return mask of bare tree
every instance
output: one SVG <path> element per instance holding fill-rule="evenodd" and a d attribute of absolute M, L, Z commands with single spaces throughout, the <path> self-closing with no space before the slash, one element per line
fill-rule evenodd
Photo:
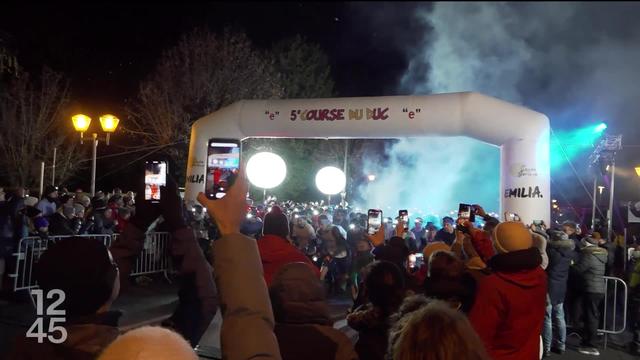
<path fill-rule="evenodd" d="M 189 138 L 190 126 L 197 119 L 241 99 L 263 99 L 278 98 L 283 95 L 283 89 L 270 57 L 255 49 L 245 34 L 226 31 L 220 36 L 201 29 L 183 36 L 177 45 L 163 53 L 155 70 L 148 79 L 141 84 L 136 102 L 129 110 L 130 120 L 133 125 L 133 132 L 140 134 L 146 146 L 166 146 L 165 153 L 169 154 L 177 163 L 179 171 L 184 171 L 186 155 L 186 144 Z"/>
<path fill-rule="evenodd" d="M 77 149 L 67 122 L 64 107 L 68 100 L 68 81 L 60 74 L 45 67 L 37 79 L 22 71 L 20 77 L 8 81 L 0 91 L 0 161 L 4 179 L 14 186 L 34 186 L 39 180 L 39 165 L 42 160 L 49 166 L 52 164 L 53 148 L 57 148 L 58 157 L 57 162 L 59 171 L 56 178 L 59 182 L 63 182 L 78 170 L 82 149 Z"/>

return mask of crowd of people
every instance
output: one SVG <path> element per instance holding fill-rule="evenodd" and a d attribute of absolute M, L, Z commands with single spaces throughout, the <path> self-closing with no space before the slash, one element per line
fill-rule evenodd
<path fill-rule="evenodd" d="M 200 193 L 196 207 L 186 210 L 172 181 L 162 188 L 160 205 L 138 200 L 115 192 L 108 200 L 46 191 L 46 197 L 32 206 L 49 225 L 61 219 L 71 220 L 69 207 L 83 201 L 92 210 L 94 226 L 102 216 L 101 229 L 108 217 L 118 227 L 121 212 L 130 215 L 120 229 L 121 235 L 108 250 L 102 243 L 73 236 L 51 244 L 38 263 L 34 273 L 42 289 L 62 289 L 66 292 L 67 330 L 71 342 L 56 344 L 21 338 L 17 342 L 10 359 L 52 358 L 121 359 L 148 358 L 197 358 L 193 349 L 218 310 L 222 311 L 221 348 L 224 359 L 497 359 L 535 359 L 565 352 L 568 327 L 581 336 L 580 353 L 598 356 L 598 333 L 606 288 L 602 277 L 615 272 L 617 247 L 596 232 L 582 234 L 579 226 L 569 222 L 558 228 L 512 221 L 501 222 L 478 205 L 472 206 L 482 225 L 460 218 L 443 217 L 440 227 L 416 217 L 411 227 L 400 218 L 386 218 L 379 230 L 371 235 L 367 230 L 367 215 L 346 207 L 310 203 L 278 202 L 275 198 L 258 205 L 247 199 L 246 181 L 243 174 L 223 199 L 211 200 Z M 165 230 L 172 234 L 170 250 L 180 285 L 179 306 L 163 328 L 146 327 L 120 335 L 117 330 L 118 313 L 109 307 L 127 285 L 132 263 L 143 248 L 144 234 L 161 215 Z M 640 248 L 632 248 L 630 255 L 631 320 L 636 345 L 640 344 Z M 342 332 L 334 328 L 327 299 L 334 296 L 351 298 L 353 305 L 346 317 L 347 324 L 359 334 L 355 344 Z M 30 220 L 37 232 L 41 220 Z M 83 261 L 69 261 L 80 253 Z M 89 222 L 85 211 L 82 224 Z"/>

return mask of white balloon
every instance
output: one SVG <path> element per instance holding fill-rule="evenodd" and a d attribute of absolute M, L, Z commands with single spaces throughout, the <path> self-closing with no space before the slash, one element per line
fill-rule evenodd
<path fill-rule="evenodd" d="M 255 186 L 264 189 L 271 189 L 276 187 L 284 181 L 287 171 L 285 162 L 279 155 L 269 152 L 261 152 L 252 156 L 247 163 L 246 170 L 249 181 Z"/>
<path fill-rule="evenodd" d="M 343 171 L 335 167 L 328 166 L 330 167 L 325 167 L 319 170 L 317 174 L 315 179 L 316 185 L 321 192 L 327 195 L 335 195 L 339 193 L 345 189 L 346 183 L 346 177 Z"/>

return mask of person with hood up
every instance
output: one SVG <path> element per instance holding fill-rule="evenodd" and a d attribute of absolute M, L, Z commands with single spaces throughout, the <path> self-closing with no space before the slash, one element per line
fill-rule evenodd
<path fill-rule="evenodd" d="M 550 235 L 546 250 L 548 257 L 548 265 L 546 269 L 548 277 L 548 295 L 543 332 L 544 355 L 547 357 L 552 349 L 559 354 L 563 354 L 565 350 L 566 336 L 566 324 L 564 310 L 564 301 L 566 293 L 570 266 L 576 258 L 574 249 L 575 243 L 563 231 L 549 230 Z M 557 331 L 555 340 L 552 330 L 554 327 Z"/>
<path fill-rule="evenodd" d="M 494 245 L 498 253 L 490 259 L 488 265 L 493 270 L 492 274 L 486 276 L 479 282 L 474 304 L 469 314 L 469 319 L 476 331 L 482 339 L 490 356 L 496 360 L 538 360 L 540 355 L 540 335 L 542 331 L 545 309 L 547 286 L 546 274 L 540 266 L 542 260 L 539 250 L 533 246 L 532 234 L 521 222 L 504 222 L 497 225 L 493 230 Z"/>
<path fill-rule="evenodd" d="M 50 185 L 45 188 L 44 193 L 44 197 L 36 204 L 36 208 L 42 212 L 42 216 L 47 217 L 47 218 L 55 213 L 57 209 L 57 203 L 56 203 L 58 196 L 58 189 L 54 186 Z"/>
<path fill-rule="evenodd" d="M 265 215 L 263 230 L 263 236 L 257 242 L 258 248 L 262 262 L 264 273 L 264 277 L 268 287 L 270 286 L 274 276 L 281 267 L 289 263 L 296 262 L 302 262 L 308 265 L 315 274 L 320 278 L 320 271 L 308 258 L 291 244 L 287 239 L 289 235 L 289 225 L 287 217 L 278 206 L 273 206 L 270 212 Z"/>
<path fill-rule="evenodd" d="M 118 311 L 110 311 L 111 304 L 119 295 L 119 282 L 118 269 L 106 247 L 99 240 L 74 237 L 70 237 L 49 245 L 48 249 L 43 253 L 35 267 L 35 277 L 44 294 L 54 289 L 62 290 L 65 295 L 64 301 L 57 304 L 57 309 L 65 311 L 66 321 L 60 325 L 66 330 L 67 336 L 66 340 L 58 345 L 46 339 L 40 344 L 35 338 L 27 338 L 23 334 L 16 339 L 15 345 L 8 358 L 12 360 L 37 359 L 58 360 L 67 359 L 94 359 L 119 335 L 118 320 L 122 314 Z M 44 306 L 46 308 L 58 298 L 46 298 Z"/>
<path fill-rule="evenodd" d="M 49 233 L 52 235 L 77 235 L 77 231 L 74 231 L 73 223 L 72 223 L 75 216 L 75 211 L 74 207 L 66 204 L 60 207 L 50 218 Z"/>
<path fill-rule="evenodd" d="M 283 360 L 295 360 L 299 359 L 312 360 L 354 360 L 358 358 L 350 339 L 342 332 L 333 327 L 323 285 L 314 272 L 304 263 L 295 262 L 284 265 L 275 275 L 269 291 L 275 322 L 274 332 L 278 341 L 281 355 Z"/>
<path fill-rule="evenodd" d="M 573 270 L 580 275 L 582 292 L 581 297 L 585 321 L 580 347 L 578 351 L 583 354 L 599 356 L 599 352 L 595 345 L 600 315 L 600 307 L 605 295 L 605 284 L 603 278 L 605 271 L 608 258 L 608 253 L 606 249 L 598 246 L 598 240 L 592 237 L 586 237 L 581 240 L 581 245 L 580 254 L 578 260 L 573 267 Z"/>
<path fill-rule="evenodd" d="M 406 294 L 403 274 L 395 264 L 387 261 L 375 261 L 368 266 L 365 279 L 364 294 L 368 302 L 356 309 L 347 316 L 347 322 L 350 327 L 358 332 L 359 336 L 355 347 L 360 359 L 373 360 L 383 360 L 387 349 L 389 327 L 390 329 L 389 319 L 399 308 L 403 301 Z"/>
<path fill-rule="evenodd" d="M 103 234 L 112 235 L 118 222 L 113 220 L 113 210 L 107 207 L 107 205 L 104 199 L 95 199 L 93 202 L 93 221 L 92 234 Z"/>

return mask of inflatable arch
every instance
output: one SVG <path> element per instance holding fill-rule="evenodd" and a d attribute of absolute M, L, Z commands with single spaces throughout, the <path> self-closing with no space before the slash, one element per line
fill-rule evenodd
<path fill-rule="evenodd" d="M 499 147 L 501 151 L 500 188 L 500 213 L 511 212 L 519 214 L 525 224 L 540 219 L 550 224 L 550 206 L 549 120 L 545 115 L 495 98 L 472 92 L 418 96 L 405 96 L 311 99 L 271 100 L 247 100 L 234 103 L 196 121 L 192 126 L 187 171 L 185 202 L 193 204 L 199 191 L 204 191 L 205 165 L 208 139 L 213 137 L 242 139 L 253 137 L 343 139 L 348 138 L 393 138 L 439 136 L 467 136 Z M 472 179 L 478 183 L 484 179 Z"/>

